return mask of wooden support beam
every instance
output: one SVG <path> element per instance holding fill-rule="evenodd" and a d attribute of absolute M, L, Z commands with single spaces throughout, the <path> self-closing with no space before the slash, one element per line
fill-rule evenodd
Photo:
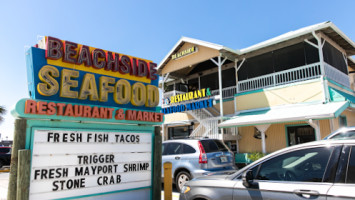
<path fill-rule="evenodd" d="M 27 120 L 25 119 L 16 119 L 15 121 L 14 138 L 12 150 L 11 160 L 10 169 L 10 174 L 9 178 L 7 199 L 10 200 L 16 200 L 17 192 L 17 186 L 18 166 L 18 151 L 25 148 L 26 138 L 26 128 Z"/>
<path fill-rule="evenodd" d="M 156 128 L 155 126 L 154 137 L 153 156 L 153 165 L 152 167 L 154 176 L 153 177 L 153 187 L 152 191 L 153 195 L 152 194 L 152 199 L 156 200 L 160 200 L 161 198 L 161 185 L 162 185 L 161 181 L 162 157 L 162 143 L 161 128 L 162 127 L 158 126 Z"/>
<path fill-rule="evenodd" d="M 23 150 L 19 150 L 18 153 L 18 168 L 17 187 L 17 195 L 16 199 L 19 200 L 28 200 L 29 198 L 30 177 L 31 154 L 31 150 L 27 149 Z"/>

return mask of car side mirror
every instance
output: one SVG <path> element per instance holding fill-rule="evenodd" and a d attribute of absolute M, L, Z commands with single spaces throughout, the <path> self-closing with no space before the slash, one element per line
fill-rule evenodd
<path fill-rule="evenodd" d="M 242 176 L 243 185 L 247 188 L 250 188 L 253 181 L 253 172 L 251 170 L 247 170 L 249 171 L 244 172 Z"/>

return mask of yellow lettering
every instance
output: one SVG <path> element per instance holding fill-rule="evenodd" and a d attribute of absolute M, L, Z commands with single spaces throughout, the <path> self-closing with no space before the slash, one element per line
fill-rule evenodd
<path fill-rule="evenodd" d="M 148 107 L 156 107 L 159 103 L 159 89 L 155 86 L 151 85 L 147 85 L 146 87 L 147 93 L 147 97 L 145 106 Z"/>
<path fill-rule="evenodd" d="M 137 82 L 132 86 L 132 96 L 133 98 L 131 100 L 132 105 L 137 106 L 141 106 L 145 104 L 146 100 L 146 89 L 143 83 Z"/>
<path fill-rule="evenodd" d="M 110 77 L 102 76 L 101 76 L 99 80 L 100 82 L 100 87 L 99 92 L 100 90 L 100 101 L 103 102 L 107 102 L 108 100 L 108 93 L 113 93 L 114 89 L 114 87 L 109 85 L 109 84 L 113 84 L 115 83 L 115 79 Z"/>
<path fill-rule="evenodd" d="M 62 72 L 60 93 L 60 97 L 71 98 L 75 99 L 78 98 L 78 92 L 76 91 L 72 91 L 71 88 L 75 88 L 78 87 L 78 81 L 76 80 L 72 80 L 72 78 L 78 78 L 79 76 L 79 71 L 64 69 L 63 68 Z"/>
<path fill-rule="evenodd" d="M 79 99 L 83 99 L 81 100 L 87 99 L 88 95 L 91 101 L 97 101 L 98 99 L 98 95 L 96 83 L 94 74 L 90 74 L 88 73 L 84 75 L 80 91 Z"/>
<path fill-rule="evenodd" d="M 59 73 L 58 69 L 52 66 L 46 65 L 41 68 L 38 75 L 40 80 L 45 83 L 38 83 L 37 87 L 37 91 L 42 95 L 46 96 L 50 96 L 54 95 L 58 92 L 59 88 L 59 85 L 57 81 L 52 77 L 59 77 Z"/>
<path fill-rule="evenodd" d="M 130 83 L 126 80 L 125 79 L 121 79 L 115 84 L 114 101 L 118 104 L 127 104 L 131 99 L 131 87 Z"/>

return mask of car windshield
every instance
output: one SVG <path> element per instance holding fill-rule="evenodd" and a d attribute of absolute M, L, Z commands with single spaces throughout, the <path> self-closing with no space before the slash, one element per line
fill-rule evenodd
<path fill-rule="evenodd" d="M 342 132 L 330 137 L 329 139 L 355 139 L 355 130 L 350 130 L 352 131 Z"/>
<path fill-rule="evenodd" d="M 202 140 L 200 141 L 206 153 L 216 152 L 223 151 L 228 151 L 228 149 L 221 141 L 217 140 Z"/>

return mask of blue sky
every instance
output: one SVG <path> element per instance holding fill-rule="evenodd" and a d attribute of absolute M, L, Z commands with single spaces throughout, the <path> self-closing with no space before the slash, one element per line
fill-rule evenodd
<path fill-rule="evenodd" d="M 293 30 L 325 21 L 331 21 L 347 35 L 350 39 L 355 40 L 355 18 L 354 13 L 355 1 L 351 0 L 334 1 L 328 0 L 299 0 L 295 1 L 277 0 L 244 1 L 238 0 L 211 1 L 207 0 L 151 1 L 139 1 L 135 0 L 125 1 L 93 1 L 89 0 L 81 1 L 60 1 L 2 1 L 0 5 L 1 9 L 0 16 L 0 105 L 4 105 L 9 111 L 19 99 L 28 97 L 25 58 L 24 53 L 25 47 L 36 44 L 38 35 L 43 36 L 47 35 L 103 49 L 152 60 L 159 64 L 182 35 L 226 46 L 235 49 L 241 49 Z M 0 124 L 0 133 L 11 138 L 13 133 L 13 118 L 8 111 L 4 122 Z"/>

